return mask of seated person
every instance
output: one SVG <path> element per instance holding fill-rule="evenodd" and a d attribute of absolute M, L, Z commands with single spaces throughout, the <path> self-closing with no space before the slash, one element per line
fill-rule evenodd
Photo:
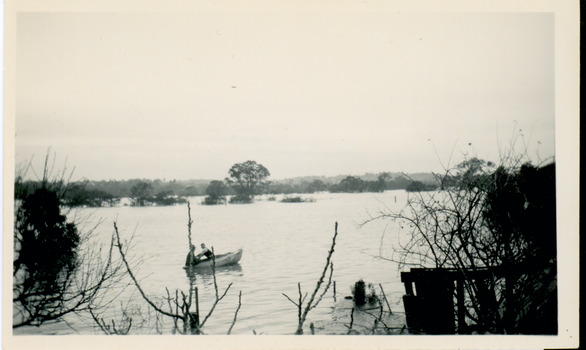
<path fill-rule="evenodd" d="M 187 255 L 186 259 L 185 266 L 191 266 L 196 264 L 197 263 L 196 259 L 197 260 L 194 253 L 195 249 L 195 247 L 192 243 L 190 246 L 190 250 Z"/>
<path fill-rule="evenodd" d="M 207 259 L 211 259 L 213 256 L 213 252 L 208 249 L 203 242 L 201 245 L 202 251 L 198 254 L 195 257 L 195 262 L 196 264 L 203 260 Z"/>

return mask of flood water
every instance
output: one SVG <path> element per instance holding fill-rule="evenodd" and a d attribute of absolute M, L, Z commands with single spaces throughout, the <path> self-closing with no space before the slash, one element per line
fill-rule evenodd
<path fill-rule="evenodd" d="M 402 208 L 408 194 L 404 191 L 388 191 L 384 193 L 341 194 L 321 193 L 301 196 L 316 201 L 301 203 L 280 203 L 281 196 L 276 196 L 276 201 L 261 196 L 254 204 L 201 206 L 202 197 L 191 197 L 192 241 L 197 247 L 203 241 L 218 254 L 243 249 L 243 255 L 238 265 L 228 268 L 219 268 L 216 275 L 220 293 L 232 282 L 232 286 L 204 327 L 207 334 L 226 334 L 233 320 L 238 303 L 238 294 L 242 292 L 241 306 L 232 334 L 259 334 L 282 335 L 293 334 L 297 327 L 297 309 L 282 293 L 286 294 L 296 301 L 298 297 L 297 285 L 300 281 L 302 291 L 311 295 L 324 267 L 334 233 L 335 222 L 338 222 L 338 235 L 332 260 L 334 265 L 333 279 L 336 283 L 336 302 L 333 287 L 329 290 L 317 308 L 310 312 L 305 324 L 330 325 L 334 328 L 323 328 L 324 333 L 338 332 L 327 329 L 345 329 L 335 315 L 350 313 L 351 306 L 343 296 L 351 296 L 351 286 L 360 279 L 375 285 L 379 295 L 380 283 L 399 324 L 403 315 L 402 297 L 404 290 L 396 264 L 376 257 L 380 254 L 390 256 L 389 247 L 381 247 L 381 242 L 396 243 L 398 232 L 396 224 L 388 220 L 380 220 L 361 227 L 360 224 L 385 207 Z M 107 242 L 113 233 L 112 221 L 116 221 L 123 239 L 134 238 L 129 259 L 138 266 L 135 273 L 149 297 L 163 303 L 167 288 L 173 296 L 176 290 L 189 291 L 189 279 L 183 267 L 188 247 L 188 213 L 186 204 L 166 207 L 137 207 L 123 206 L 111 208 L 83 209 L 76 214 L 83 216 L 91 215 L 92 219 L 84 224 L 90 226 L 96 220 L 103 220 L 96 230 L 96 236 Z M 198 288 L 201 314 L 206 315 L 215 296 L 211 274 L 196 275 L 195 284 Z M 86 324 L 72 319 L 69 326 L 59 324 L 44 328 L 44 332 L 56 334 L 101 334 L 90 321 Z M 124 302 L 144 303 L 134 287 L 130 285 L 118 298 Z M 147 327 L 141 330 L 135 320 L 133 332 L 157 333 Z M 121 313 L 113 310 L 111 314 L 101 314 L 106 320 Z M 169 322 L 165 321 L 164 333 L 170 332 Z"/>

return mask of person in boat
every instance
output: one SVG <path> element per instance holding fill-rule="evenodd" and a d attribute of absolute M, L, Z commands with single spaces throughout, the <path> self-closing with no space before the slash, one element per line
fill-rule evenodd
<path fill-rule="evenodd" d="M 190 250 L 187 255 L 186 259 L 185 266 L 191 266 L 196 264 L 197 262 L 197 260 L 194 251 L 195 253 L 195 247 L 192 243 L 190 246 Z"/>
<path fill-rule="evenodd" d="M 212 251 L 207 248 L 203 242 L 201 245 L 202 251 L 198 254 L 195 257 L 196 264 L 202 261 L 207 259 L 211 259 L 213 256 L 214 255 Z"/>

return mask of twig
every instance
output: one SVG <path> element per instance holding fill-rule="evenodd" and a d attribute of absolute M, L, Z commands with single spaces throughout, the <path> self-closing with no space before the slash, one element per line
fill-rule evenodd
<path fill-rule="evenodd" d="M 227 333 L 229 335 L 230 335 L 234 325 L 235 325 L 237 318 L 238 313 L 241 307 L 241 301 L 242 291 L 240 291 L 239 295 L 239 299 L 238 306 L 235 312 L 233 321 Z"/>
<path fill-rule="evenodd" d="M 383 306 L 379 301 L 380 307 L 380 312 L 378 318 L 376 316 L 375 318 L 372 330 L 371 329 L 371 334 L 375 334 L 379 322 L 383 323 L 386 329 L 386 324 L 382 321 L 383 311 Z"/>
<path fill-rule="evenodd" d="M 351 315 L 350 316 L 351 320 L 350 321 L 350 325 L 348 326 L 349 330 L 348 328 L 348 333 L 346 334 L 351 334 L 354 320 L 354 314 L 355 308 L 353 307 L 351 311 Z"/>
<path fill-rule="evenodd" d="M 191 248 L 192 244 L 192 224 L 193 222 L 191 216 L 190 203 L 191 202 L 187 201 L 188 215 L 188 222 L 187 226 L 188 228 L 188 236 L 189 248 Z"/>
<path fill-rule="evenodd" d="M 155 328 L 156 332 L 160 335 L 162 334 L 162 332 L 159 327 L 160 321 L 160 316 L 159 314 L 155 314 Z M 175 321 L 176 323 L 176 320 Z"/>
<path fill-rule="evenodd" d="M 291 302 L 296 306 L 297 306 L 298 308 L 299 304 L 292 300 L 289 296 L 284 293 L 281 294 L 284 296 Z"/>
<path fill-rule="evenodd" d="M 101 320 L 95 315 L 91 307 L 87 309 L 92 317 L 92 318 L 102 331 L 103 332 L 107 335 L 111 335 L 111 333 L 108 328 L 104 323 L 103 319 Z"/>
<path fill-rule="evenodd" d="M 216 265 L 216 259 L 214 249 L 215 248 L 211 247 L 212 255 L 212 263 L 211 265 L 213 280 L 214 287 L 216 299 L 218 299 L 218 288 L 216 276 L 216 269 L 215 271 Z"/>
<path fill-rule="evenodd" d="M 330 284 L 331 286 L 333 272 L 334 268 L 333 267 L 333 262 L 331 262 L 330 265 L 330 272 L 328 282 L 322 293 L 316 302 L 314 307 L 318 305 L 321 301 L 323 297 L 326 293 L 328 291 Z"/>
<path fill-rule="evenodd" d="M 299 297 L 298 310 L 298 322 L 301 322 L 302 313 L 302 309 L 303 303 L 307 294 L 306 292 L 306 295 L 302 297 L 302 294 L 300 282 L 298 282 L 298 293 Z"/>
<path fill-rule="evenodd" d="M 390 314 L 392 314 L 393 313 L 391 309 L 390 305 L 386 297 L 384 290 L 382 286 L 383 285 L 379 283 L 379 286 L 381 290 L 383 297 L 384 300 L 388 308 Z"/>
<path fill-rule="evenodd" d="M 120 237 L 116 222 L 114 222 L 114 226 L 117 244 L 116 245 L 121 255 L 121 257 L 129 275 L 143 298 L 150 306 L 158 312 L 164 315 L 175 318 L 182 318 L 182 316 L 170 313 L 167 312 L 161 309 L 148 298 L 141 287 L 133 273 L 127 260 L 122 248 L 122 244 L 120 240 Z"/>
<path fill-rule="evenodd" d="M 303 324 L 306 319 L 307 315 L 311 309 L 315 308 L 321 300 L 321 296 L 315 304 L 312 304 L 316 295 L 318 292 L 324 280 L 325 275 L 328 269 L 328 268 L 333 269 L 333 265 L 331 262 L 331 258 L 333 254 L 337 236 L 338 234 L 338 224 L 336 221 L 335 226 L 335 232 L 333 238 L 331 247 L 327 257 L 325 266 L 313 292 L 301 317 L 298 328 L 297 334 L 302 334 L 302 328 Z M 329 288 L 329 282 L 324 292 Z M 330 277 L 329 281 L 331 281 L 331 272 Z"/>
<path fill-rule="evenodd" d="M 336 281 L 333 281 L 333 297 L 335 303 L 336 301 Z"/>
<path fill-rule="evenodd" d="M 331 258 L 334 252 L 334 249 L 338 232 L 338 224 L 336 221 L 335 226 L 335 231 L 323 271 L 309 300 L 303 309 L 303 303 L 307 294 L 302 298 L 300 283 L 298 283 L 299 303 L 295 303 L 286 294 L 282 294 L 286 297 L 294 304 L 298 307 L 298 327 L 296 331 L 297 335 L 303 334 L 303 325 L 309 312 L 318 305 L 329 288 L 332 281 L 333 267 L 333 263 L 331 262 Z M 317 299 L 315 299 L 324 281 L 328 268 L 330 272 L 327 284 L 321 295 Z"/>
<path fill-rule="evenodd" d="M 202 322 L 201 321 L 200 327 L 204 327 L 203 326 L 206 322 L 213 312 L 218 303 L 223 299 L 231 287 L 232 285 L 232 283 L 230 283 L 222 295 L 215 300 L 212 306 L 212 307 Z"/>

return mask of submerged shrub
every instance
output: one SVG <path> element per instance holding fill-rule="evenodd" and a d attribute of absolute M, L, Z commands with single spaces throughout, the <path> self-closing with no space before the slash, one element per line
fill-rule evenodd
<path fill-rule="evenodd" d="M 365 282 L 361 279 L 354 284 L 354 288 L 352 289 L 353 299 L 355 303 L 355 304 L 360 306 L 365 304 L 366 303 L 366 299 Z"/>
<path fill-rule="evenodd" d="M 352 290 L 353 299 L 356 305 L 361 306 L 367 303 L 372 304 L 378 301 L 378 297 L 374 288 L 374 285 L 371 283 L 368 284 L 368 294 L 366 289 L 367 284 L 361 279 L 355 283 Z"/>

